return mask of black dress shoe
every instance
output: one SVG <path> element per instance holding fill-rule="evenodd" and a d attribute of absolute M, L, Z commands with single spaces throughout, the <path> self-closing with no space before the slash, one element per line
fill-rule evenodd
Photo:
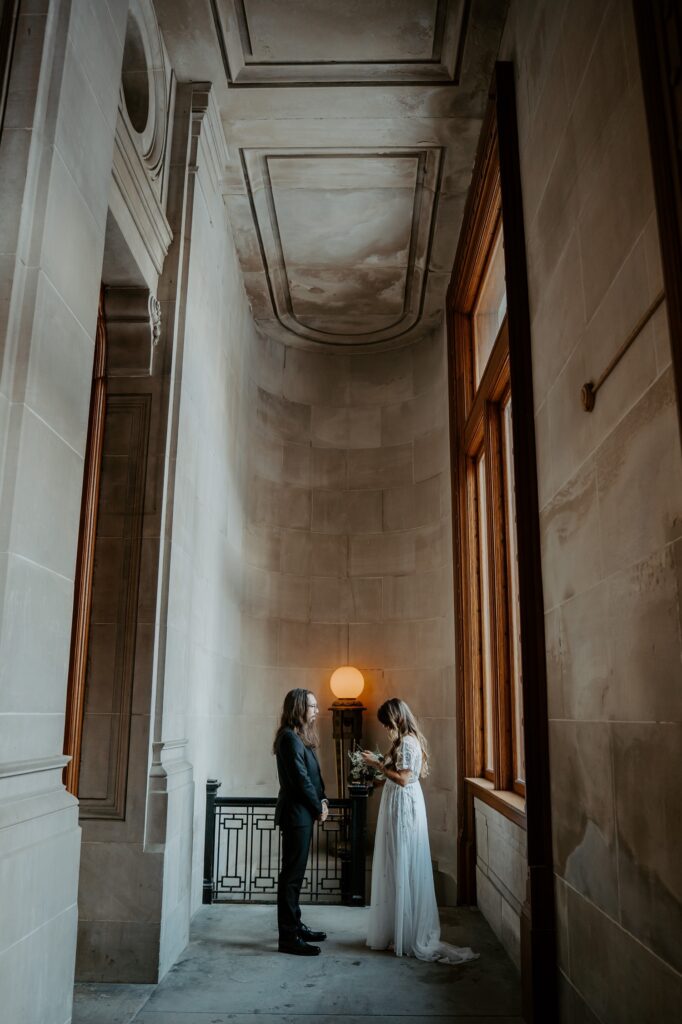
<path fill-rule="evenodd" d="M 319 955 L 321 951 L 318 946 L 308 944 L 303 938 L 297 936 L 292 938 L 279 941 L 278 948 L 278 952 L 302 956 L 314 956 Z"/>
<path fill-rule="evenodd" d="M 307 942 L 316 941 L 324 941 L 327 937 L 327 932 L 311 930 L 308 926 L 301 924 L 298 929 L 298 936 Z"/>

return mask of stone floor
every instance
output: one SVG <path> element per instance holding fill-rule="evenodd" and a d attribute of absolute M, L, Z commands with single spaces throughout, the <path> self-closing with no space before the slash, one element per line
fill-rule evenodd
<path fill-rule="evenodd" d="M 159 986 L 76 985 L 73 1024 L 214 1024 L 360 1024 L 365 1021 L 381 1024 L 403 1020 L 411 1022 L 452 1021 L 461 1024 L 521 1024 L 519 976 L 479 911 L 464 909 L 442 911 L 443 938 L 460 945 L 472 945 L 481 955 L 479 960 L 457 967 L 426 963 L 367 950 L 364 944 L 367 910 L 336 907 L 305 908 L 305 923 L 330 933 L 320 957 L 309 959 L 281 955 L 276 952 L 275 909 L 271 906 L 204 907 L 194 919 L 190 944 Z"/>

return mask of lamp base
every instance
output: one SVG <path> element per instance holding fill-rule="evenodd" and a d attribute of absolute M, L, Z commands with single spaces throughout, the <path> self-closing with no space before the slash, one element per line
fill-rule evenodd
<path fill-rule="evenodd" d="M 337 791 L 339 798 L 343 799 L 346 795 L 346 782 L 348 771 L 348 762 L 347 755 L 353 744 L 358 742 L 362 736 L 362 713 L 366 709 L 358 699 L 340 698 L 335 701 L 331 708 L 332 714 L 333 735 L 336 751 L 336 767 Z"/>

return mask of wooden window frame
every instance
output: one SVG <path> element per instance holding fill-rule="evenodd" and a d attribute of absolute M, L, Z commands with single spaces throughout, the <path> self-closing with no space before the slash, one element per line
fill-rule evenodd
<path fill-rule="evenodd" d="M 533 394 L 530 320 L 513 63 L 496 62 L 447 300 L 449 387 L 455 580 L 456 646 L 459 661 L 456 688 L 458 799 L 458 903 L 476 903 L 476 841 L 474 796 L 526 829 L 528 871 L 525 898 L 521 911 L 521 959 L 524 1020 L 532 1023 L 558 1019 L 558 981 L 552 843 L 546 663 Z M 513 464 L 515 485 L 518 606 L 523 713 L 523 737 L 526 784 L 525 814 L 521 812 L 521 799 L 514 791 L 496 792 L 493 783 L 475 777 L 477 725 L 471 683 L 471 646 L 478 642 L 476 631 L 465 628 L 466 581 L 467 574 L 465 534 L 473 528 L 463 482 L 467 476 L 459 430 L 468 413 L 467 397 L 468 362 L 467 345 L 456 351 L 456 340 L 466 330 L 475 290 L 497 220 L 502 213 L 504 221 L 504 254 L 509 345 L 509 372 L 513 396 L 512 423 Z"/>
<path fill-rule="evenodd" d="M 103 443 L 107 403 L 107 341 L 104 311 L 104 290 L 102 286 L 100 293 L 96 333 L 88 432 L 82 493 L 80 525 L 75 577 L 72 631 L 65 720 L 64 752 L 72 758 L 64 770 L 64 786 L 73 795 L 78 797 L 84 710 L 96 536 L 98 515 Z"/>
<path fill-rule="evenodd" d="M 509 529 L 506 499 L 506 469 L 503 448 L 502 408 L 511 395 L 508 318 L 506 314 L 477 385 L 475 378 L 474 315 L 502 224 L 501 188 L 494 109 L 490 107 L 483 130 L 484 149 L 479 154 L 479 176 L 474 184 L 463 230 L 466 234 L 450 293 L 451 327 L 450 332 L 451 376 L 456 383 L 454 427 L 460 512 L 458 548 L 461 552 L 458 577 L 459 603 L 463 634 L 470 640 L 463 649 L 460 669 L 467 696 L 465 702 L 466 757 L 465 774 L 468 786 L 481 780 L 487 801 L 518 823 L 524 819 L 516 800 L 512 805 L 503 795 L 511 792 L 525 798 L 525 784 L 517 779 L 518 754 L 514 732 L 514 683 L 512 677 Z M 492 735 L 486 736 L 486 689 L 483 678 L 482 592 L 478 465 L 482 452 L 486 457 L 486 501 L 490 638 L 489 654 L 492 683 Z M 486 764 L 487 743 L 492 744 L 492 770 Z"/>

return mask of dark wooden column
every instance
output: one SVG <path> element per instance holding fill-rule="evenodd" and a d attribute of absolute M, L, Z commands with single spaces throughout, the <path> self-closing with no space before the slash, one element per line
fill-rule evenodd
<path fill-rule="evenodd" d="M 678 0 L 634 0 L 633 4 L 651 155 L 668 322 L 676 387 L 679 424 L 682 438 L 682 9 Z"/>
<path fill-rule="evenodd" d="M 536 1024 L 557 1020 L 557 974 L 551 812 L 549 740 L 544 619 L 538 491 L 533 406 L 532 359 L 524 225 L 513 65 L 509 62 L 496 63 L 495 85 L 502 208 L 505 239 L 505 266 L 508 309 L 510 374 L 513 400 L 513 439 L 516 492 L 519 596 L 523 690 L 528 871 L 526 899 L 521 915 L 521 947 L 524 1020 Z"/>

